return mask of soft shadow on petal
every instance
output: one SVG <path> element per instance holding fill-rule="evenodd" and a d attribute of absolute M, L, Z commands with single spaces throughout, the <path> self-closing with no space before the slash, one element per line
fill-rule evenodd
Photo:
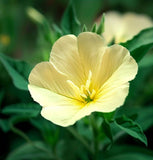
<path fill-rule="evenodd" d="M 55 67 L 55 66 L 48 62 L 42 62 L 38 64 L 37 64 L 31 72 L 29 76 L 29 83 L 32 85 L 37 86 L 41 88 L 47 89 L 58 94 L 63 95 L 69 97 L 73 97 L 76 95 L 73 92 L 73 91 L 70 86 L 67 82 L 67 77 L 62 73 L 58 71 Z"/>
<path fill-rule="evenodd" d="M 94 77 L 96 76 L 96 71 L 99 66 L 100 61 L 101 63 L 102 56 L 105 51 L 106 47 L 107 47 L 104 39 L 100 36 L 94 33 L 90 32 L 84 32 L 80 34 L 79 33 L 78 40 L 78 47 L 79 53 L 82 63 L 83 63 L 86 76 L 87 78 L 90 70 L 91 70 L 93 78 Z"/>
<path fill-rule="evenodd" d="M 102 63 L 98 65 L 100 65 L 99 69 L 96 74 L 98 75 L 97 79 L 95 79 L 96 83 L 95 82 L 93 87 L 95 88 L 95 89 L 100 91 L 106 84 L 111 82 L 113 85 L 115 81 L 116 83 L 117 81 L 116 85 L 119 86 L 122 84 L 127 82 L 133 79 L 137 73 L 138 68 L 137 64 L 133 58 L 130 55 L 129 51 L 125 48 L 119 45 L 116 44 L 112 46 L 107 48 L 105 53 L 103 55 L 102 59 Z"/>
<path fill-rule="evenodd" d="M 80 57 L 78 53 L 77 39 L 78 38 L 73 35 L 66 35 L 57 40 L 54 44 L 51 53 L 50 58 L 50 62 L 51 62 L 62 72 L 66 74 L 69 78 L 69 80 L 73 81 L 73 83 L 74 83 L 78 86 L 82 85 L 83 82 L 85 82 L 85 77 L 83 68 L 82 63 L 80 60 Z"/>
<path fill-rule="evenodd" d="M 34 100 L 34 101 L 38 102 L 41 106 L 45 107 L 50 106 L 60 105 L 64 103 L 62 102 L 69 101 L 67 100 L 71 99 L 64 96 L 57 94 L 56 93 L 44 88 L 43 88 L 29 84 L 28 87 L 29 90 L 31 95 Z"/>

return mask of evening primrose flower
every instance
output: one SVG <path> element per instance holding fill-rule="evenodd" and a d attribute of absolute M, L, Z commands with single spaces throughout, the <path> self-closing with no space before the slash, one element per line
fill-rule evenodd
<path fill-rule="evenodd" d="M 88 32 L 83 32 L 77 37 L 73 35 L 67 35 L 62 37 L 56 41 L 52 48 L 49 62 L 42 62 L 36 65 L 29 75 L 29 83 L 28 87 L 31 94 L 32 98 L 42 106 L 41 115 L 48 120 L 52 122 L 61 126 L 68 126 L 74 124 L 75 122 L 83 117 L 88 115 L 95 111 L 102 112 L 112 112 L 123 104 L 128 93 L 129 87 L 129 81 L 133 79 L 137 72 L 137 64 L 133 58 L 130 55 L 129 51 L 124 47 L 117 44 L 107 47 L 105 40 L 100 36 L 94 33 Z"/>
<path fill-rule="evenodd" d="M 121 14 L 117 12 L 113 11 L 109 11 L 111 12 L 106 13 L 105 18 L 105 31 L 103 35 L 106 40 L 108 44 L 112 42 L 113 41 L 116 43 L 124 42 L 130 39 L 137 34 L 142 30 L 146 28 L 151 27 L 153 26 L 153 23 L 151 19 L 147 16 L 142 14 L 130 13 Z"/>

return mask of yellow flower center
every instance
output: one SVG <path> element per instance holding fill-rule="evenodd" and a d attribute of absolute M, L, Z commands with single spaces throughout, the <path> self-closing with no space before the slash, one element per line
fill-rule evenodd
<path fill-rule="evenodd" d="M 73 83 L 72 81 L 68 80 L 68 82 L 71 86 L 76 95 L 77 99 L 78 99 L 84 102 L 84 103 L 88 103 L 94 100 L 94 99 L 96 92 L 94 89 L 91 89 L 91 85 L 92 73 L 90 69 L 89 73 L 87 81 L 86 81 L 85 85 L 81 85 L 81 86 L 80 88 Z"/>

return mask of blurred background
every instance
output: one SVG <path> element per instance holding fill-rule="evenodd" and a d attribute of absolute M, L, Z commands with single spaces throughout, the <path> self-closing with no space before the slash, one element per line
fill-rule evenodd
<path fill-rule="evenodd" d="M 69 0 L 0 0 L 0 52 L 8 56 L 16 59 L 23 60 L 33 65 L 43 60 L 48 60 L 49 54 L 52 46 L 43 37 L 38 26 L 29 18 L 27 9 L 30 7 L 34 8 L 46 17 L 52 29 L 54 25 L 59 26 L 63 14 L 68 4 Z M 34 120 L 27 120 L 19 123 L 17 126 L 22 132 L 15 134 L 15 129 L 11 130 L 7 127 L 10 116 L 0 113 L 0 155 L 0 159 L 4 160 L 10 153 L 14 153 L 16 148 L 23 144 L 26 138 L 24 140 L 22 133 L 23 132 L 30 137 L 31 140 L 42 140 L 47 139 L 52 146 L 63 137 L 70 137 L 70 135 L 63 129 L 54 125 L 49 123 L 45 120 L 39 117 L 40 122 Z M 131 112 L 133 112 L 133 108 L 135 106 L 134 113 L 142 114 L 140 122 L 143 126 L 142 126 L 148 139 L 149 146 L 147 147 L 151 150 L 153 150 L 153 120 L 152 116 L 153 100 L 153 52 L 151 49 L 148 54 L 140 63 L 140 68 L 136 79 L 131 84 L 131 91 L 126 101 L 125 106 L 129 106 Z M 148 15 L 153 19 L 153 0 L 87 0 L 74 0 L 74 5 L 77 16 L 82 25 L 85 24 L 90 28 L 98 17 L 104 12 L 114 10 L 122 13 L 129 12 L 134 12 Z M 12 81 L 3 65 L 0 62 L 0 110 L 11 104 L 31 102 L 33 102 L 28 92 L 20 90 L 14 87 Z M 118 142 L 119 144 L 123 142 L 129 144 L 143 146 L 141 143 L 133 141 L 129 138 L 124 138 Z M 124 112 L 130 114 L 128 109 L 125 107 L 118 112 L 118 114 Z M 69 143 L 65 143 L 60 144 L 59 148 Z M 32 160 L 27 158 L 26 158 L 22 160 Z M 3 124 L 1 120 L 6 120 Z M 8 160 L 14 160 L 15 159 L 8 158 Z M 68 159 L 73 159 L 73 157 L 69 157 Z M 42 128 L 38 125 L 38 124 L 42 125 Z M 52 130 L 52 135 L 49 134 Z M 147 111 L 145 115 L 143 113 Z M 33 151 L 34 154 L 37 151 Z M 41 129 L 45 127 L 45 129 Z M 44 134 L 43 130 L 45 130 Z M 24 154 L 28 153 L 28 151 Z"/>
<path fill-rule="evenodd" d="M 0 46 L 1 50 L 5 52 L 5 54 L 9 54 L 17 58 L 30 60 L 32 55 L 37 51 L 37 56 L 39 51 L 41 55 L 41 47 L 39 48 L 40 39 L 38 39 L 38 34 L 37 26 L 31 21 L 26 12 L 28 7 L 33 7 L 45 16 L 49 22 L 50 25 L 57 24 L 58 26 L 64 11 L 68 4 L 68 0 L 28 0 L 24 1 L 18 0 L 1 0 L 0 3 Z M 153 0 L 144 1 L 146 0 L 115 0 L 74 0 L 75 10 L 78 18 L 81 24 L 85 24 L 90 27 L 97 18 L 104 12 L 114 10 L 119 11 L 122 13 L 131 11 L 143 14 L 147 14 L 148 16 L 153 17 L 153 13 L 152 9 L 153 5 Z M 33 63 L 33 58 L 32 61 Z"/>

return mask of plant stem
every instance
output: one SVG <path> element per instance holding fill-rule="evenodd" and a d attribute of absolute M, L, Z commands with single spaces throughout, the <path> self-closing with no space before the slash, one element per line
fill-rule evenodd
<path fill-rule="evenodd" d="M 24 139 L 35 148 L 44 152 L 45 152 L 50 156 L 51 160 L 56 158 L 54 157 L 50 154 L 49 150 L 43 148 L 38 145 L 37 146 L 34 142 L 33 144 L 33 140 L 32 142 L 31 139 L 23 132 L 14 126 L 13 123 L 10 122 L 10 127 L 12 131 L 20 136 Z"/>
<path fill-rule="evenodd" d="M 99 146 L 97 138 L 98 130 L 97 124 L 95 123 L 95 119 L 93 115 L 90 115 L 90 120 L 92 128 L 93 134 L 94 148 L 93 160 L 97 160 L 98 156 L 98 148 L 99 150 L 98 146 Z"/>
<path fill-rule="evenodd" d="M 67 130 L 78 140 L 83 144 L 88 151 L 92 154 L 94 153 L 92 149 L 90 147 L 86 140 L 79 134 L 78 133 L 73 127 L 67 127 Z"/>

